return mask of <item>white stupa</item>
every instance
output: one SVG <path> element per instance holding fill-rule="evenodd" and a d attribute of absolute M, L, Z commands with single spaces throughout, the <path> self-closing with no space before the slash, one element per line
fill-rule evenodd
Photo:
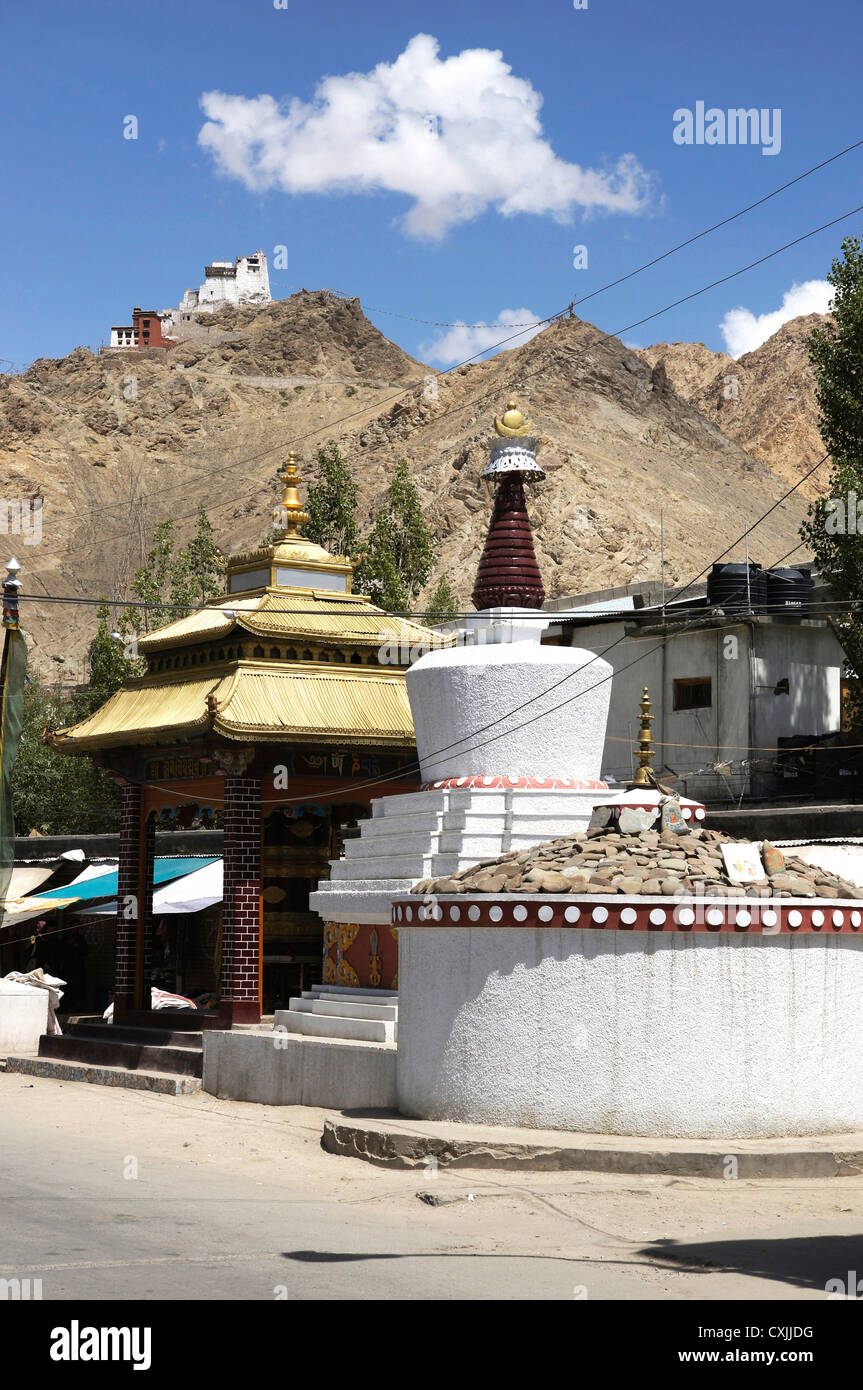
<path fill-rule="evenodd" d="M 344 858 L 332 863 L 330 877 L 309 900 L 331 930 L 339 924 L 390 926 L 392 900 L 420 880 L 445 876 L 487 858 L 586 829 L 596 806 L 613 795 L 600 777 L 611 688 L 612 666 L 588 650 L 541 645 L 543 591 L 524 499 L 523 478 L 543 477 L 529 423 L 511 401 L 503 417 L 495 420 L 496 436 L 485 473 L 497 486 L 494 510 L 474 590 L 474 602 L 485 605 L 470 618 L 456 646 L 423 654 L 405 676 L 415 726 L 422 789 L 377 800 L 357 839 L 346 842 Z"/>

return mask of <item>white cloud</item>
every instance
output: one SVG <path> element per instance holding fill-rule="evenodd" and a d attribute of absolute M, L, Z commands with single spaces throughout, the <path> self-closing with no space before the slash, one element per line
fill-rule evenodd
<path fill-rule="evenodd" d="M 505 340 L 504 346 L 507 350 L 518 346 L 542 331 L 546 324 L 537 324 L 538 315 L 528 308 L 501 310 L 495 322 L 469 325 L 461 322 L 428 343 L 420 345 L 420 352 L 425 361 L 434 361 L 448 365 L 464 361 Z M 519 332 L 516 326 L 522 324 L 536 325 Z"/>
<path fill-rule="evenodd" d="M 821 280 L 811 280 L 800 284 L 796 283 L 784 294 L 781 307 L 777 310 L 759 315 L 754 314 L 746 308 L 740 307 L 727 311 L 720 325 L 728 353 L 736 358 L 757 348 L 776 332 L 783 324 L 796 317 L 816 312 L 826 313 L 834 291 L 829 282 Z"/>
<path fill-rule="evenodd" d="M 268 94 L 250 98 L 213 91 L 202 94 L 201 106 L 207 119 L 198 136 L 199 144 L 211 153 L 219 170 L 255 191 L 279 188 L 291 194 L 396 192 L 413 200 L 403 222 L 409 235 L 437 238 L 492 206 L 505 216 L 528 212 L 566 220 L 575 209 L 638 213 L 651 202 L 652 180 L 632 153 L 623 153 L 609 170 L 585 168 L 558 158 L 543 135 L 539 115 L 542 98 L 529 81 L 515 76 L 499 50 L 471 49 L 441 61 L 436 38 L 419 33 L 393 63 L 379 63 L 371 72 L 323 77 L 309 103 L 293 98 L 281 105 Z"/>

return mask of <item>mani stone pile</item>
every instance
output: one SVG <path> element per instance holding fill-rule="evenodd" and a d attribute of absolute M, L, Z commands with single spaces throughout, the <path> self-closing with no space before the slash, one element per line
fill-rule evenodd
<path fill-rule="evenodd" d="M 596 828 L 482 862 L 447 877 L 421 880 L 410 889 L 413 894 L 500 893 L 609 894 L 679 897 L 683 896 L 854 899 L 863 898 L 863 889 L 771 847 L 770 862 L 776 869 L 759 883 L 742 885 L 729 879 L 720 845 L 738 843 L 727 835 L 700 827 L 678 834 L 650 829 L 635 833 L 620 833 L 610 828 Z"/>

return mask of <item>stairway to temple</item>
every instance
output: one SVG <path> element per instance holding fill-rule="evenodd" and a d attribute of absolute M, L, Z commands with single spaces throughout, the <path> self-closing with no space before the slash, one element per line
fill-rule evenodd
<path fill-rule="evenodd" d="M 62 1036 L 45 1034 L 40 1038 L 38 1056 L 9 1056 L 6 1061 L 6 1071 L 69 1081 L 79 1081 L 177 1095 L 200 1091 L 203 1060 L 203 1039 L 200 1031 L 125 1026 L 92 1022 L 72 1024 Z"/>
<path fill-rule="evenodd" d="M 398 992 L 321 984 L 290 1000 L 288 1009 L 275 1010 L 274 1029 L 308 1037 L 395 1045 L 397 1038 L 398 1010 Z"/>

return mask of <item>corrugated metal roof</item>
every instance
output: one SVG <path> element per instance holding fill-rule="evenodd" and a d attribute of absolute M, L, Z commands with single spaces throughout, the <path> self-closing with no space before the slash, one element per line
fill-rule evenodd
<path fill-rule="evenodd" d="M 55 732 L 51 742 L 60 751 L 72 751 L 126 743 L 135 744 L 163 740 L 170 731 L 177 739 L 208 727 L 207 696 L 212 693 L 218 698 L 227 694 L 234 677 L 223 672 L 203 678 L 167 681 L 142 680 L 118 691 L 96 712 L 78 724 Z"/>
<path fill-rule="evenodd" d="M 229 737 L 273 737 L 299 734 L 324 741 L 413 744 L 415 736 L 405 684 L 401 673 L 381 674 L 379 670 L 359 668 L 325 670 L 318 666 L 278 670 L 245 663 L 231 692 L 219 710 L 213 728 Z"/>
<path fill-rule="evenodd" d="M 228 674 L 190 680 L 146 678 L 116 693 L 100 710 L 79 724 L 54 733 L 53 742 L 60 751 L 87 752 L 101 747 L 169 742 L 209 727 L 226 738 L 248 741 L 278 741 L 289 737 L 365 745 L 411 747 L 415 737 L 403 673 L 395 669 L 352 666 L 330 668 L 311 663 L 241 662 Z M 219 705 L 211 724 L 207 709 L 207 696 L 213 693 Z"/>
<path fill-rule="evenodd" d="M 145 652 L 226 635 L 234 626 L 234 619 L 224 615 L 221 608 L 229 608 L 239 614 L 252 610 L 261 602 L 260 597 L 245 600 L 229 598 L 221 599 L 218 607 L 206 607 L 150 633 L 138 638 L 138 649 Z"/>

